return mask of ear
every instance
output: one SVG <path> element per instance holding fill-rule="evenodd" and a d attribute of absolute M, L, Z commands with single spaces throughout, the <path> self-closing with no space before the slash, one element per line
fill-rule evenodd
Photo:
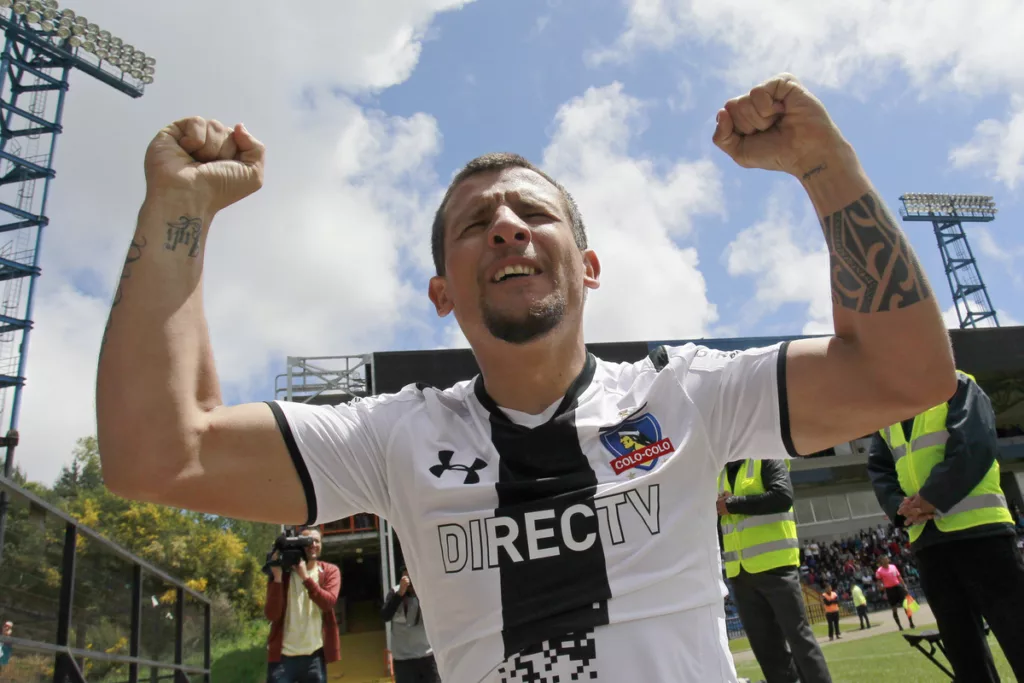
<path fill-rule="evenodd" d="M 428 295 L 431 301 L 434 305 L 438 316 L 443 317 L 447 316 L 454 309 L 454 304 L 448 296 L 446 286 L 446 280 L 444 276 L 432 276 L 429 282 L 428 291 Z"/>
<path fill-rule="evenodd" d="M 590 289 L 597 289 L 600 285 L 600 281 L 601 265 L 595 252 L 589 249 L 582 252 L 584 268 L 584 286 Z"/>

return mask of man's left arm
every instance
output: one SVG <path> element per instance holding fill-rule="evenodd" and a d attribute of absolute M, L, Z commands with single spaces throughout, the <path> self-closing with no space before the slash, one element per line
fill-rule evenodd
<path fill-rule="evenodd" d="M 830 337 L 797 340 L 783 347 L 778 370 L 780 416 L 784 441 L 793 454 L 807 455 L 865 435 L 919 413 L 950 398 L 957 387 L 949 338 L 938 304 L 910 244 L 868 178 L 851 144 L 843 137 L 820 102 L 788 74 L 783 74 L 732 100 L 719 113 L 713 142 L 741 166 L 786 172 L 800 180 L 819 216 L 829 254 L 834 333 Z"/>
<path fill-rule="evenodd" d="M 333 571 L 325 571 L 323 585 L 318 584 L 312 577 L 307 576 L 303 578 L 303 583 L 312 601 L 323 612 L 333 610 L 339 596 L 341 585 L 341 570 L 335 567 Z"/>
<path fill-rule="evenodd" d="M 732 514 L 755 515 L 763 515 L 783 513 L 789 510 L 793 503 L 793 490 L 789 474 L 784 461 L 778 460 L 762 460 L 761 465 L 761 474 L 764 493 L 745 496 L 731 496 L 725 502 L 726 510 Z"/>
<path fill-rule="evenodd" d="M 919 492 L 920 497 L 941 511 L 946 512 L 969 494 L 983 479 L 996 459 L 998 451 L 994 412 L 989 398 L 976 383 L 961 375 L 959 379 L 957 392 L 949 402 L 946 424 L 948 433 L 943 460 L 934 466 Z"/>

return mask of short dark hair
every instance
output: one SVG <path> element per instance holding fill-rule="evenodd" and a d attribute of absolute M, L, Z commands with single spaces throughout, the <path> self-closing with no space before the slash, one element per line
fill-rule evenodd
<path fill-rule="evenodd" d="M 437 275 L 443 276 L 445 272 L 444 238 L 445 234 L 445 211 L 455 188 L 463 181 L 477 174 L 504 170 L 510 168 L 523 168 L 535 172 L 556 187 L 562 196 L 571 221 L 571 227 L 576 244 L 581 251 L 587 248 L 587 238 L 584 224 L 577 205 L 571 195 L 563 186 L 523 157 L 517 154 L 500 152 L 482 155 L 468 162 L 456 175 L 448 187 L 440 205 L 436 211 L 432 227 L 431 244 L 432 255 Z"/>

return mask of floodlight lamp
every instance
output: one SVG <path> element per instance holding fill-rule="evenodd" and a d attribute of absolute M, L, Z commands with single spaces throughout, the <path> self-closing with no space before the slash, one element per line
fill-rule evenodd
<path fill-rule="evenodd" d="M 34 10 L 29 10 L 25 15 L 26 20 L 30 23 L 38 23 L 41 19 L 41 15 Z"/>
<path fill-rule="evenodd" d="M 110 42 L 111 46 L 119 48 L 123 45 L 123 40 L 118 37 L 111 37 Z"/>
<path fill-rule="evenodd" d="M 88 23 L 86 28 L 88 33 L 96 34 L 100 30 L 97 24 L 93 23 Z"/>
<path fill-rule="evenodd" d="M 111 33 L 106 30 L 101 30 L 98 33 L 101 40 L 108 41 L 111 39 Z"/>
<path fill-rule="evenodd" d="M 137 80 L 141 80 L 141 79 L 143 75 L 137 68 L 133 68 L 129 72 L 131 76 Z"/>
<path fill-rule="evenodd" d="M 55 24 L 49 19 L 44 18 L 40 24 L 42 30 L 46 32 L 51 32 L 55 29 Z"/>
<path fill-rule="evenodd" d="M 155 67 L 156 62 L 155 58 L 151 57 L 146 57 L 145 59 L 145 63 L 147 66 L 151 66 Z"/>
<path fill-rule="evenodd" d="M 77 35 L 72 35 L 69 39 L 69 43 L 71 46 L 76 48 L 82 46 L 83 42 L 82 38 Z"/>
<path fill-rule="evenodd" d="M 119 67 L 121 63 L 121 58 L 116 54 L 111 54 L 107 60 L 112 66 Z"/>
<path fill-rule="evenodd" d="M 152 84 L 154 79 L 153 80 L 153 76 L 149 75 L 144 75 L 141 80 L 144 84 Z"/>
<path fill-rule="evenodd" d="M 155 68 L 152 66 L 148 66 L 148 65 L 144 67 L 144 73 L 149 75 L 153 75 L 155 72 Z"/>
<path fill-rule="evenodd" d="M 78 15 L 73 16 L 73 23 L 78 26 L 87 27 L 88 21 L 86 17 Z"/>
<path fill-rule="evenodd" d="M 82 45 L 82 48 L 86 51 L 90 53 L 95 53 L 96 47 L 94 42 L 90 40 L 85 40 Z"/>
<path fill-rule="evenodd" d="M 107 50 L 102 48 L 98 47 L 95 52 L 96 56 L 102 60 L 107 58 L 108 54 L 109 54 Z"/>
<path fill-rule="evenodd" d="M 57 28 L 56 34 L 62 39 L 68 39 L 71 35 L 70 29 L 64 26 L 61 26 Z"/>
<path fill-rule="evenodd" d="M 9 8 L 12 4 L 12 0 L 0 0 L 0 8 Z"/>
<path fill-rule="evenodd" d="M 70 9 L 64 8 L 66 9 L 61 10 L 60 14 L 62 18 L 67 18 L 73 20 L 76 15 L 74 11 Z"/>

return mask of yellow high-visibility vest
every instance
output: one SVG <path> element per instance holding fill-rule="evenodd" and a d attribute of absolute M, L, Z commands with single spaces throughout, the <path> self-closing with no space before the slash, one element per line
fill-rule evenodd
<path fill-rule="evenodd" d="M 934 467 L 944 460 L 945 446 L 949 436 L 946 426 L 949 404 L 945 402 L 917 415 L 914 419 L 909 442 L 900 422 L 880 431 L 893 456 L 900 486 L 909 497 L 920 490 Z M 1000 482 L 1000 465 L 995 461 L 980 483 L 962 500 L 945 513 L 937 511 L 933 522 L 941 532 L 952 532 L 992 523 L 1013 523 Z M 907 530 L 912 543 L 919 538 L 925 524 L 913 524 Z M 957 371 L 973 381 L 973 376 Z"/>
<path fill-rule="evenodd" d="M 748 573 L 758 573 L 784 566 L 799 566 L 799 545 L 794 514 L 791 506 L 786 512 L 767 515 L 726 514 L 720 518 L 726 574 L 729 578 L 737 576 L 741 568 Z M 730 486 L 727 471 L 723 470 L 719 478 L 719 490 L 738 496 L 754 495 L 766 492 L 761 477 L 762 460 L 747 460 L 736 476 L 735 487 Z"/>

